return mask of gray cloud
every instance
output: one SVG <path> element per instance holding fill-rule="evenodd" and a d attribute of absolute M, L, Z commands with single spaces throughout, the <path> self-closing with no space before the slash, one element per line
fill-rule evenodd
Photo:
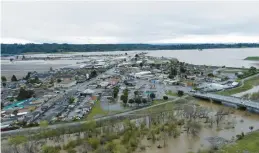
<path fill-rule="evenodd" d="M 126 43 L 167 42 L 176 42 L 180 41 L 193 42 L 207 41 L 220 42 L 223 40 L 227 42 L 242 42 L 246 41 L 259 42 L 259 11 L 257 8 L 259 2 L 164 2 L 65 2 L 41 2 L 2 2 L 2 38 L 3 42 L 35 42 L 42 43 L 46 42 L 69 43 Z"/>

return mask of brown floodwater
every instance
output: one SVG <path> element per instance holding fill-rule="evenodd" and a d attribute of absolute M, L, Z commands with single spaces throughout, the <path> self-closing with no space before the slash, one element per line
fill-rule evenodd
<path fill-rule="evenodd" d="M 196 152 L 199 150 L 207 149 L 211 147 L 211 145 L 206 138 L 216 136 L 224 138 L 227 140 L 231 140 L 232 137 L 236 137 L 237 134 L 250 132 L 249 126 L 253 126 L 254 128 L 253 130 L 259 129 L 259 115 L 247 112 L 248 111 L 243 111 L 221 105 L 214 104 L 207 101 L 198 101 L 198 104 L 203 107 L 205 107 L 215 112 L 220 109 L 229 109 L 234 111 L 234 113 L 224 117 L 224 121 L 223 119 L 218 129 L 216 125 L 212 128 L 204 126 L 203 127 L 197 137 L 190 134 L 188 135 L 182 128 L 181 133 L 177 138 L 169 137 L 166 142 L 167 146 L 158 150 L 157 146 L 159 145 L 163 146 L 164 140 L 157 141 L 154 145 L 153 143 L 144 139 L 143 144 L 147 146 L 145 151 L 140 152 L 143 153 L 186 153 L 191 151 Z M 230 128 L 228 122 L 231 122 L 232 125 L 235 125 L 234 128 Z"/>

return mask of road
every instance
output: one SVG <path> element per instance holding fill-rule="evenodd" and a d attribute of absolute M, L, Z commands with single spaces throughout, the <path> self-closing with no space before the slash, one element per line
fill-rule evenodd
<path fill-rule="evenodd" d="M 158 104 L 153 105 L 146 107 L 134 110 L 132 110 L 125 112 L 112 115 L 102 117 L 94 119 L 95 121 L 99 121 L 108 119 L 116 117 L 124 116 L 129 114 L 134 113 L 138 111 L 144 110 L 162 105 L 169 103 L 174 102 L 182 98 L 184 98 L 187 96 L 182 96 L 184 97 L 179 97 L 173 100 L 165 102 Z M 28 132 L 32 132 L 36 131 L 40 129 L 40 127 L 34 127 L 30 128 L 20 129 L 9 131 L 0 132 L 2 137 L 10 136 L 18 134 L 28 134 Z M 65 127 L 72 127 L 81 125 L 81 124 L 89 122 L 90 121 L 79 121 L 81 122 L 76 122 L 66 123 L 51 125 L 48 126 L 48 129 L 55 129 Z"/>
<path fill-rule="evenodd" d="M 240 98 L 229 96 L 225 96 L 209 93 L 194 93 L 193 96 L 198 97 L 206 98 L 209 99 L 216 100 L 220 101 L 234 104 L 238 106 L 242 106 L 249 107 L 257 109 L 259 109 L 259 103 L 254 101 L 246 100 Z"/>
<path fill-rule="evenodd" d="M 241 86 L 239 87 L 243 87 L 244 85 L 244 81 L 246 81 L 255 77 L 259 76 L 259 73 L 248 77 L 241 80 Z"/>

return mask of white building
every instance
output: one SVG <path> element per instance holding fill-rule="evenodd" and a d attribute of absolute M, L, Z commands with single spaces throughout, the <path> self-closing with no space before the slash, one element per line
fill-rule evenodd
<path fill-rule="evenodd" d="M 151 75 L 152 74 L 151 71 L 144 71 L 136 73 L 135 72 L 135 77 L 142 77 L 147 75 Z"/>

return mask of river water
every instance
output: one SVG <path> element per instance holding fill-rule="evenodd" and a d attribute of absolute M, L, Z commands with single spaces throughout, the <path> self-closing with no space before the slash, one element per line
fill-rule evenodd
<path fill-rule="evenodd" d="M 238 48 L 236 49 L 204 49 L 203 51 L 193 50 L 174 50 L 156 51 L 152 51 L 148 52 L 148 55 L 158 57 L 163 57 L 161 56 L 168 57 L 174 57 L 181 61 L 186 62 L 192 64 L 205 65 L 203 64 L 210 65 L 219 66 L 238 67 L 248 67 L 255 66 L 259 69 L 259 61 L 252 61 L 242 60 L 249 56 L 259 56 L 259 48 Z"/>
<path fill-rule="evenodd" d="M 163 57 L 161 56 L 168 57 L 175 57 L 181 61 L 193 64 L 202 65 L 208 65 L 223 66 L 223 65 L 231 67 L 249 67 L 254 66 L 259 68 L 259 61 L 247 61 L 243 59 L 249 56 L 259 56 L 259 48 L 239 48 L 237 49 L 206 49 L 202 51 L 194 50 L 164 50 L 148 51 L 148 56 Z M 77 62 L 84 61 L 82 60 L 59 60 L 47 61 L 41 60 L 21 61 L 17 61 L 11 62 L 2 58 L 1 63 L 1 71 L 2 75 L 8 76 L 12 76 L 14 74 L 20 77 L 24 76 L 28 71 L 36 71 L 43 72 L 48 71 L 50 67 L 57 68 L 66 66 L 73 65 Z M 88 52 L 68 54 L 31 54 L 26 56 L 38 57 L 51 56 L 61 56 L 68 57 L 74 55 L 90 55 L 113 54 L 123 54 L 127 52 L 123 51 L 117 51 L 115 52 Z M 135 54 L 144 51 L 127 51 L 128 54 Z"/>
<path fill-rule="evenodd" d="M 212 146 L 211 145 L 206 138 L 210 137 L 214 137 L 216 136 L 224 138 L 230 141 L 232 137 L 236 137 L 236 135 L 241 133 L 242 132 L 246 133 L 250 131 L 249 126 L 253 126 L 254 130 L 259 129 L 259 115 L 250 113 L 245 111 L 242 111 L 226 107 L 222 105 L 219 105 L 211 103 L 207 101 L 198 101 L 199 105 L 215 111 L 221 109 L 230 109 L 236 111 L 232 114 L 227 116 L 226 115 L 224 120 L 219 127 L 221 128 L 218 131 L 216 127 L 212 128 L 207 127 L 203 127 L 198 136 L 188 135 L 187 135 L 185 131 L 182 130 L 182 132 L 179 137 L 175 138 L 171 137 L 167 140 L 167 147 L 159 149 L 157 147 L 159 144 L 163 146 L 164 141 L 162 140 L 159 141 L 155 143 L 155 145 L 149 142 L 147 143 L 146 144 L 144 140 L 144 144 L 149 146 L 151 147 L 147 147 L 145 151 L 141 152 L 142 153 L 186 153 L 192 151 L 192 152 L 196 152 L 199 150 L 208 149 Z M 226 122 L 230 122 L 235 124 L 235 128 L 229 128 L 229 126 Z"/>

